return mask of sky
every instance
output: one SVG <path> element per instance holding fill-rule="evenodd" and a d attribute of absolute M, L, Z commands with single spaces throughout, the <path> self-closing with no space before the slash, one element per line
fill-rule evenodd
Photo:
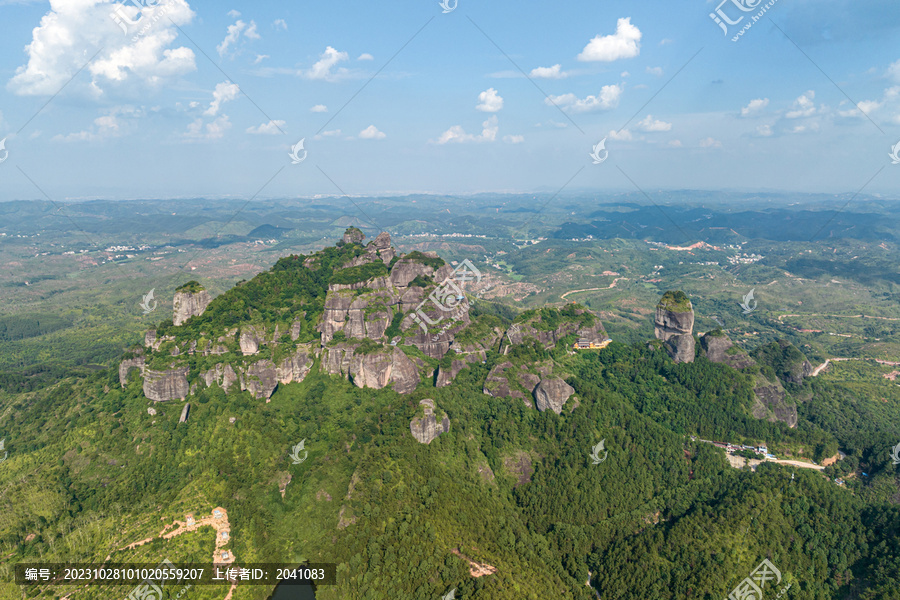
<path fill-rule="evenodd" d="M 570 0 L 564 3 L 457 0 L 369 2 L 138 0 L 0 0 L 0 201 L 29 199 L 272 198 L 423 193 L 470 194 L 485 192 L 642 192 L 676 189 L 856 193 L 898 196 L 900 144 L 900 12 L 891 0 L 691 0 L 687 2 Z"/>

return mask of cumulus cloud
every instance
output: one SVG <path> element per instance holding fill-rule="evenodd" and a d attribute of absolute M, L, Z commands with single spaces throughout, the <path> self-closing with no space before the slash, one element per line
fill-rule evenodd
<path fill-rule="evenodd" d="M 900 83 L 900 60 L 895 61 L 897 62 L 892 63 L 889 67 L 886 75 L 891 79 L 896 82 Z"/>
<path fill-rule="evenodd" d="M 787 112 L 785 116 L 789 119 L 808 117 L 812 116 L 817 113 L 814 102 L 815 94 L 814 90 L 809 90 L 795 100 L 793 106 L 794 110 Z"/>
<path fill-rule="evenodd" d="M 356 59 L 359 61 L 369 61 L 374 60 L 374 56 L 368 53 L 363 53 Z"/>
<path fill-rule="evenodd" d="M 507 143 L 513 144 L 524 143 L 524 136 L 520 135 L 507 135 L 503 137 L 503 141 Z"/>
<path fill-rule="evenodd" d="M 672 128 L 672 124 L 661 120 L 654 120 L 650 114 L 637 124 L 638 129 L 645 132 L 661 132 L 670 131 Z"/>
<path fill-rule="evenodd" d="M 231 46 L 237 43 L 242 35 L 249 39 L 260 39 L 255 22 L 251 20 L 248 26 L 243 20 L 238 20 L 233 24 L 228 26 L 226 36 L 223 40 L 217 47 L 217 51 L 220 56 L 225 56 Z"/>
<path fill-rule="evenodd" d="M 308 70 L 302 74 L 309 79 L 331 81 L 346 73 L 346 69 L 341 68 L 334 71 L 331 69 L 338 63 L 349 59 L 348 53 L 339 51 L 329 45 L 325 51 L 321 54 L 319 60 Z"/>
<path fill-rule="evenodd" d="M 378 130 L 374 125 L 370 125 L 359 133 L 359 139 L 384 139 L 386 136 L 386 134 Z"/>
<path fill-rule="evenodd" d="M 132 81 L 155 86 L 161 85 L 166 79 L 182 75 L 196 69 L 194 52 L 188 47 L 170 48 L 178 34 L 176 26 L 184 26 L 192 20 L 194 14 L 185 0 L 170 0 L 160 6 L 140 8 L 131 4 L 116 5 L 115 12 L 118 24 L 110 15 L 112 5 L 107 0 L 53 0 L 51 8 L 32 32 L 32 39 L 25 49 L 28 56 L 27 63 L 17 68 L 16 73 L 8 83 L 8 90 L 20 95 L 51 95 L 60 91 L 85 64 L 96 48 L 103 48 L 97 58 L 86 67 L 92 78 L 89 89 L 93 95 L 100 96 L 112 85 Z"/>
<path fill-rule="evenodd" d="M 129 106 L 120 106 L 107 110 L 106 114 L 95 119 L 91 129 L 64 135 L 57 135 L 53 137 L 53 141 L 74 142 L 91 142 L 120 136 L 127 125 L 127 119 L 123 121 L 122 117 L 131 118 L 143 116 L 145 111 Z"/>
<path fill-rule="evenodd" d="M 276 29 L 288 30 L 287 22 L 283 19 L 276 19 L 272 24 L 272 26 Z"/>
<path fill-rule="evenodd" d="M 245 131 L 250 134 L 263 135 L 276 135 L 283 132 L 283 128 L 285 125 L 285 121 L 281 120 L 273 120 L 255 127 L 250 127 Z"/>
<path fill-rule="evenodd" d="M 316 113 L 323 113 L 328 112 L 327 106 L 322 104 L 318 104 L 312 107 L 311 107 L 310 111 Z"/>
<path fill-rule="evenodd" d="M 481 135 L 467 134 L 461 126 L 457 125 L 453 126 L 442 134 L 437 141 L 438 144 L 444 144 L 452 142 L 456 143 L 477 142 L 491 142 L 495 141 L 499 129 L 498 124 L 498 119 L 496 115 L 493 115 L 486 120 L 482 124 L 483 129 Z"/>
<path fill-rule="evenodd" d="M 575 94 L 570 93 L 558 96 L 551 95 L 545 101 L 546 104 L 551 105 L 555 104 L 565 111 L 572 113 L 580 113 L 598 110 L 609 110 L 617 107 L 619 100 L 624 89 L 624 86 L 616 85 L 603 86 L 598 96 L 590 95 L 583 99 L 578 98 Z"/>
<path fill-rule="evenodd" d="M 530 72 L 530 76 L 534 78 L 555 79 L 562 79 L 568 77 L 568 73 L 562 71 L 560 64 L 556 64 L 550 67 L 537 67 Z"/>
<path fill-rule="evenodd" d="M 758 135 L 762 137 L 770 137 L 774 134 L 772 129 L 770 125 L 759 125 L 756 129 Z"/>
<path fill-rule="evenodd" d="M 699 141 L 699 146 L 706 148 L 718 148 L 722 147 L 722 143 L 719 141 L 711 137 L 707 137 Z"/>
<path fill-rule="evenodd" d="M 233 100 L 238 96 L 240 89 L 238 85 L 228 82 L 223 82 L 216 85 L 213 95 L 213 100 L 208 108 L 203 115 L 212 116 L 216 116 L 224 103 Z"/>
<path fill-rule="evenodd" d="M 613 130 L 609 132 L 607 137 L 610 139 L 620 141 L 629 141 L 633 139 L 632 133 L 626 128 L 619 131 Z"/>
<path fill-rule="evenodd" d="M 741 109 L 741 116 L 744 117 L 752 116 L 760 112 L 769 105 L 769 98 L 752 99 L 749 104 Z"/>
<path fill-rule="evenodd" d="M 639 56 L 642 33 L 636 26 L 632 24 L 629 18 L 618 18 L 615 34 L 605 36 L 597 34 L 577 57 L 578 61 L 592 61 L 611 62 L 617 60 Z"/>
<path fill-rule="evenodd" d="M 260 63 L 264 60 L 271 57 L 268 55 L 257 55 L 257 56 L 254 62 L 255 65 Z"/>
<path fill-rule="evenodd" d="M 480 111 L 485 112 L 497 112 L 503 108 L 503 99 L 494 88 L 490 88 L 480 93 L 478 97 L 479 103 L 475 108 Z"/>
<path fill-rule="evenodd" d="M 231 128 L 231 124 L 227 115 L 221 115 L 212 122 L 204 123 L 203 118 L 198 118 L 188 126 L 188 130 L 185 134 L 185 138 L 195 140 L 214 140 L 222 138 L 227 130 Z"/>
<path fill-rule="evenodd" d="M 668 142 L 668 146 L 674 148 L 679 148 L 683 147 L 683 145 L 681 141 L 676 139 L 677 140 L 672 140 Z"/>
<path fill-rule="evenodd" d="M 658 76 L 658 77 L 663 75 L 663 69 L 660 67 L 646 67 L 646 72 L 652 75 Z"/>

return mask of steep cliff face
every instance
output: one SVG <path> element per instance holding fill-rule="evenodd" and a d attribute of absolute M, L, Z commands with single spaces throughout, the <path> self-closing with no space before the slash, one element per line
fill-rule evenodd
<path fill-rule="evenodd" d="M 358 387 L 381 389 L 393 383 L 393 389 L 399 393 L 410 393 L 418 386 L 420 379 L 416 364 L 400 349 L 390 347 L 374 352 L 356 353 L 356 345 L 351 343 L 343 343 L 326 348 L 323 353 L 322 368 L 326 373 L 344 376 Z"/>
<path fill-rule="evenodd" d="M 119 366 L 119 377 L 120 383 L 123 388 L 126 387 L 128 376 L 133 369 L 137 369 L 143 378 L 145 362 L 144 356 L 136 356 L 136 357 L 122 361 Z"/>
<path fill-rule="evenodd" d="M 145 368 L 143 374 L 144 378 L 143 387 L 144 394 L 148 399 L 159 402 L 177 399 L 184 400 L 189 392 L 189 385 L 187 379 L 188 367 L 178 367 L 162 371 L 156 371 Z"/>
<path fill-rule="evenodd" d="M 192 286 L 189 283 L 187 288 L 178 290 L 175 293 L 173 301 L 173 324 L 177 326 L 181 325 L 191 317 L 202 315 L 208 306 L 211 300 L 207 291 L 201 288 L 197 285 Z"/>
<path fill-rule="evenodd" d="M 545 322 L 545 315 L 540 311 L 529 311 L 534 314 L 519 319 L 506 331 L 501 340 L 500 350 L 501 354 L 507 355 L 512 347 L 536 340 L 547 349 L 554 347 L 563 338 L 570 335 L 575 335 L 578 341 L 598 344 L 609 338 L 603 326 L 598 315 L 584 308 L 565 307 L 559 311 L 552 309 L 554 319 L 549 323 Z"/>
<path fill-rule="evenodd" d="M 429 399 L 420 400 L 420 404 L 424 409 L 424 416 L 413 418 L 410 424 L 410 429 L 413 436 L 419 443 L 428 444 L 440 435 L 449 432 L 450 428 L 450 422 L 448 417 L 444 415 L 439 423 L 434 413 L 435 405 L 433 400 Z"/>
<path fill-rule="evenodd" d="M 796 426 L 798 421 L 798 414 L 796 404 L 788 396 L 779 382 L 772 382 L 757 374 L 754 378 L 754 390 L 755 402 L 752 410 L 755 418 L 773 421 L 782 421 L 792 428 Z"/>
<path fill-rule="evenodd" d="M 676 363 L 693 362 L 695 353 L 695 342 L 692 332 L 694 321 L 694 315 L 691 303 L 687 296 L 681 291 L 668 291 L 663 296 L 657 306 L 654 327 L 655 337 L 663 342 L 665 348 Z"/>

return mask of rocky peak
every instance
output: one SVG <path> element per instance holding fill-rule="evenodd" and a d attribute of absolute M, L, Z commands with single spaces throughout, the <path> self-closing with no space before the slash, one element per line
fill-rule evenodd
<path fill-rule="evenodd" d="M 177 326 L 181 325 L 193 316 L 198 316 L 203 314 L 211 300 L 207 291 L 197 281 L 192 281 L 176 289 L 173 301 L 173 324 Z"/>
<path fill-rule="evenodd" d="M 550 409 L 557 414 L 561 414 L 564 405 L 575 390 L 560 378 L 543 379 L 534 389 L 534 395 L 537 408 L 542 411 Z"/>
<path fill-rule="evenodd" d="M 694 321 L 694 312 L 689 298 L 681 291 L 667 291 L 663 296 L 657 306 L 654 327 L 655 337 L 663 342 L 666 349 L 675 362 L 693 362 L 694 358 L 695 341 L 692 332 Z"/>
<path fill-rule="evenodd" d="M 352 243 L 359 244 L 366 238 L 362 231 L 355 227 L 348 227 L 343 235 L 342 240 L 344 244 L 350 244 Z"/>

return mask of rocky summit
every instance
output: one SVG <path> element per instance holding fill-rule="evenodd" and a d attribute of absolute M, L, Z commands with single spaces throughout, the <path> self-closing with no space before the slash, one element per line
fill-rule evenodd
<path fill-rule="evenodd" d="M 495 317 L 472 319 L 464 278 L 434 252 L 398 253 L 385 231 L 363 246 L 366 237 L 357 228 L 348 228 L 338 245 L 309 256 L 283 257 L 272 269 L 212 300 L 199 283 L 192 281 L 176 290 L 172 323 L 164 323 L 146 333 L 143 346 L 134 348 L 119 365 L 120 384 L 126 387 L 131 370 L 140 371 L 144 395 L 152 401 L 185 400 L 204 387 L 246 391 L 258 400 L 268 400 L 279 385 L 303 381 L 312 369 L 345 378 L 358 387 L 376 389 L 389 387 L 400 394 L 411 394 L 424 381 L 433 381 L 436 387 L 449 386 L 463 369 L 485 362 L 490 351 L 513 356 L 517 347 L 536 345 L 549 350 L 566 338 L 598 344 L 608 339 L 597 315 L 577 305 L 522 313 L 509 328 L 497 325 Z M 572 392 L 551 360 L 538 364 L 516 359 L 494 368 L 485 383 L 485 394 L 520 399 L 528 406 L 559 413 Z"/>
<path fill-rule="evenodd" d="M 695 354 L 695 341 L 693 336 L 694 314 L 692 305 L 689 298 L 682 291 L 667 291 L 657 305 L 654 326 L 655 337 L 663 342 L 664 347 L 676 363 L 693 362 Z"/>

